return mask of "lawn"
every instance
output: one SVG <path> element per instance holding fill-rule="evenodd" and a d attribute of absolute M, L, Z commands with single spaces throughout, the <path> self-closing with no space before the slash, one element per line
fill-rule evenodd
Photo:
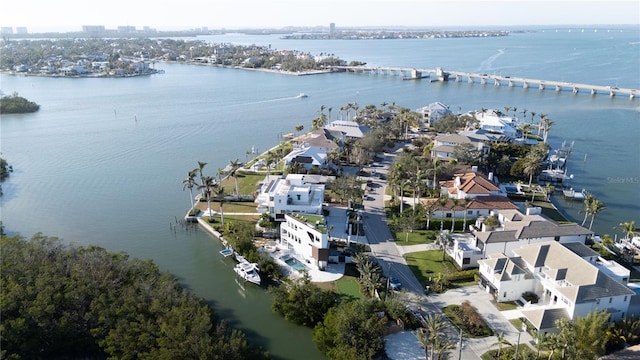
<path fill-rule="evenodd" d="M 495 306 L 499 311 L 514 310 L 518 308 L 518 305 L 514 302 L 495 302 L 494 304 Z"/>
<path fill-rule="evenodd" d="M 257 184 L 263 180 L 266 176 L 265 174 L 245 173 L 241 173 L 239 171 L 237 175 L 238 179 L 239 194 L 244 195 L 251 195 L 255 193 Z M 222 181 L 222 185 L 224 189 L 226 194 L 235 194 L 235 179 L 229 176 Z"/>
<path fill-rule="evenodd" d="M 223 209 L 225 214 L 230 213 L 255 213 L 258 215 L 256 208 L 257 204 L 253 202 L 224 202 Z M 199 202 L 196 206 L 199 210 L 206 211 L 208 206 L 207 202 L 205 201 L 203 202 Z M 211 207 L 213 211 L 219 212 L 219 202 L 215 201 L 211 201 Z"/>
<path fill-rule="evenodd" d="M 395 232 L 394 237 L 397 245 L 404 246 L 423 244 L 433 243 L 434 242 L 439 231 L 433 230 L 414 230 L 413 232 L 409 232 L 408 241 L 407 240 L 407 232 Z"/>
<path fill-rule="evenodd" d="M 360 285 L 358 281 L 358 272 L 352 264 L 347 264 L 345 267 L 345 273 L 343 277 L 336 281 L 320 283 L 316 283 L 317 286 L 325 290 L 331 290 L 337 292 L 343 301 L 350 301 L 364 298 L 364 296 L 360 290 Z"/>
<path fill-rule="evenodd" d="M 425 285 L 429 283 L 429 278 L 438 273 L 448 274 L 456 272 L 457 270 L 453 264 L 445 259 L 443 262 L 442 251 L 440 250 L 431 250 L 427 251 L 417 252 L 406 254 L 405 259 L 408 265 L 421 284 Z"/>

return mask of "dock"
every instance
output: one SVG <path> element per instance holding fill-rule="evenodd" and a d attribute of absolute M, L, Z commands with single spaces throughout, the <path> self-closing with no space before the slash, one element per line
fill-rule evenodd
<path fill-rule="evenodd" d="M 636 95 L 640 95 L 640 90 L 629 88 L 620 88 L 616 86 L 612 86 L 598 85 L 539 79 L 486 74 L 460 71 L 444 70 L 440 67 L 433 69 L 426 69 L 395 67 L 340 66 L 331 66 L 332 72 L 349 72 L 366 74 L 400 76 L 406 80 L 415 80 L 434 77 L 429 82 L 439 81 L 440 82 L 453 81 L 457 82 L 466 81 L 467 83 L 492 84 L 496 86 L 519 87 L 525 89 L 532 88 L 537 88 L 541 91 L 548 90 L 552 90 L 556 92 L 566 91 L 570 91 L 575 94 L 582 93 L 587 93 L 591 95 L 601 94 L 605 94 L 610 97 L 621 96 L 626 96 L 631 99 L 635 99 Z"/>

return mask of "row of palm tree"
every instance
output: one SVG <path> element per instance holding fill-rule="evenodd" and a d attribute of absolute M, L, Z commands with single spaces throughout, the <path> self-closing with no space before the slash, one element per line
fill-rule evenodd
<path fill-rule="evenodd" d="M 201 196 L 207 200 L 209 216 L 209 220 L 213 222 L 213 212 L 211 208 L 211 204 L 212 198 L 216 198 L 219 202 L 221 224 L 224 225 L 224 214 L 223 210 L 224 196 L 224 189 L 220 186 L 220 182 L 216 181 L 214 177 L 204 174 L 204 167 L 208 164 L 205 162 L 198 161 L 198 167 L 188 172 L 187 176 L 183 181 L 183 190 L 189 189 L 191 205 L 190 214 L 192 214 L 195 209 L 193 190 L 195 188 L 201 192 Z M 200 182 L 196 181 L 196 177 L 199 177 Z"/>

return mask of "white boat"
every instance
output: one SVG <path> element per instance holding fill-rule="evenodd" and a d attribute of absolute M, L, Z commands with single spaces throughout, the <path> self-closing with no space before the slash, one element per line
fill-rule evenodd
<path fill-rule="evenodd" d="M 307 98 L 308 96 L 308 95 L 304 93 L 300 93 L 297 97 L 298 98 Z"/>
<path fill-rule="evenodd" d="M 582 191 L 578 192 L 574 190 L 572 188 L 567 190 L 563 190 L 563 194 L 565 198 L 573 200 L 582 201 L 584 200 L 587 193 L 584 189 Z"/>
<path fill-rule="evenodd" d="M 249 263 L 247 260 L 239 262 L 234 268 L 234 271 L 242 278 L 246 281 L 253 283 L 260 286 L 261 279 L 259 274 L 257 270 L 257 267 L 255 263 Z"/>

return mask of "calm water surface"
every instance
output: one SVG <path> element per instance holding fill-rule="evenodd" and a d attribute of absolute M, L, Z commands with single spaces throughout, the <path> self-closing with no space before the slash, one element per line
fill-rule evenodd
<path fill-rule="evenodd" d="M 640 225 L 640 100 L 555 92 L 451 82 L 404 81 L 392 76 L 341 74 L 296 77 L 257 72 L 171 64 L 156 64 L 166 74 L 126 79 L 58 79 L 1 75 L 0 86 L 5 95 L 15 92 L 42 105 L 36 114 L 2 116 L 0 151 L 15 169 L 9 180 L 3 184 L 2 219 L 7 231 L 29 236 L 40 231 L 81 245 L 96 244 L 113 251 L 125 251 L 136 257 L 153 259 L 162 269 L 176 274 L 182 282 L 213 305 L 216 311 L 279 359 L 323 358 L 311 341 L 311 330 L 289 324 L 271 312 L 271 296 L 262 289 L 250 286 L 243 288 L 235 282 L 231 265 L 217 253 L 221 245 L 196 227 L 187 229 L 175 225 L 190 205 L 188 193 L 182 190 L 181 179 L 202 160 L 208 163 L 204 170 L 213 176 L 232 159 L 245 160 L 245 154 L 254 145 L 260 152 L 276 144 L 283 133 L 292 132 L 299 123 L 309 130 L 322 105 L 333 108 L 332 119 L 336 119 L 340 106 L 356 102 L 360 105 L 391 103 L 414 109 L 439 100 L 461 111 L 508 106 L 546 114 L 554 121 L 549 142 L 556 148 L 564 141 L 574 144 L 574 155 L 569 164 L 569 173 L 574 174 L 573 187 L 591 191 L 608 206 L 595 220 L 594 231 L 614 234 L 613 225 L 634 219 Z M 367 61 L 370 65 L 461 70 L 624 87 L 640 88 L 640 38 L 638 32 L 557 33 L 548 31 L 485 39 L 380 40 L 361 41 L 284 41 L 275 36 L 252 36 L 236 35 L 203 37 L 206 41 L 270 45 L 274 48 L 304 50 L 313 54 L 332 53 L 343 59 Z M 581 220 L 580 204 L 556 201 L 569 216 Z M 308 99 L 295 99 L 299 92 L 310 94 Z"/>

